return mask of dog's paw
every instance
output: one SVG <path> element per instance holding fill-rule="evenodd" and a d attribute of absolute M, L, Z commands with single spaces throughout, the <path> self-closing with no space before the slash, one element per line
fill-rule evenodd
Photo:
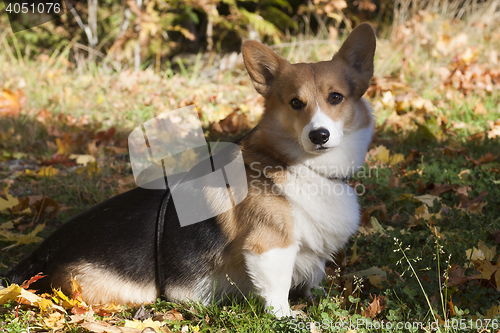
<path fill-rule="evenodd" d="M 272 314 L 277 317 L 276 318 L 280 319 L 286 317 L 291 317 L 293 316 L 293 312 L 288 305 L 280 307 L 277 309 L 273 307 L 267 307 L 266 310 L 268 313 Z"/>

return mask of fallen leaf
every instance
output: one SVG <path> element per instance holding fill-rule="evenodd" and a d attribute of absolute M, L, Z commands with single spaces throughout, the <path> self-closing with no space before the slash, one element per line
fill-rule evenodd
<path fill-rule="evenodd" d="M 73 142 L 69 133 L 65 133 L 62 137 L 63 138 L 56 138 L 57 152 L 58 155 L 67 155 L 71 152 L 73 144 Z"/>
<path fill-rule="evenodd" d="M 389 151 L 385 146 L 381 145 L 371 149 L 368 153 L 368 158 L 371 159 L 376 162 L 380 162 L 382 165 L 385 164 L 395 165 L 404 161 L 405 160 L 404 155 L 400 154 L 394 154 L 391 156 Z"/>
<path fill-rule="evenodd" d="M 386 302 L 385 300 L 386 296 L 384 296 L 378 297 L 377 295 L 373 296 L 370 293 L 370 299 L 371 297 L 372 301 L 368 306 L 362 313 L 363 316 L 366 317 L 373 319 L 379 314 L 386 308 Z"/>
<path fill-rule="evenodd" d="M 183 321 L 184 319 L 182 315 L 178 310 L 174 309 L 169 311 L 165 314 L 165 318 L 163 318 L 167 320 L 178 321 Z"/>
<path fill-rule="evenodd" d="M 432 184 L 432 188 L 430 191 L 430 195 L 434 196 L 438 196 L 441 194 L 457 188 L 457 186 L 456 185 L 440 184 Z"/>
<path fill-rule="evenodd" d="M 3 305 L 10 301 L 16 301 L 18 297 L 23 289 L 19 285 L 15 284 L 11 284 L 10 286 L 1 290 L 0 291 L 0 305 Z"/>
<path fill-rule="evenodd" d="M 22 288 L 24 289 L 28 289 L 31 284 L 37 281 L 42 278 L 47 276 L 48 275 L 43 275 L 43 273 L 39 272 L 41 273 L 39 273 L 32 277 L 28 280 L 24 281 L 21 285 Z"/>
<path fill-rule="evenodd" d="M 480 214 L 482 213 L 482 209 L 487 205 L 487 202 L 482 200 L 489 194 L 486 190 L 483 190 L 479 196 L 473 199 L 469 200 L 467 196 L 463 194 L 459 194 L 460 205 L 457 207 L 464 211 L 468 212 L 472 214 Z"/>
<path fill-rule="evenodd" d="M 58 174 L 59 170 L 58 170 L 51 166 L 44 166 L 37 174 L 38 176 L 45 177 L 52 177 Z"/>
<path fill-rule="evenodd" d="M 379 267 L 373 266 L 367 269 L 342 275 L 343 278 L 351 278 L 355 276 L 365 278 L 369 278 L 370 275 L 374 275 L 387 276 L 387 275 L 386 271 Z"/>
<path fill-rule="evenodd" d="M 466 157 L 466 160 L 473 163 L 474 166 L 478 166 L 492 162 L 496 160 L 500 155 L 494 155 L 490 153 L 488 153 L 478 158 L 480 159 L 476 160 L 470 157 Z"/>
<path fill-rule="evenodd" d="M 106 316 L 123 311 L 124 308 L 120 305 L 118 305 L 114 302 L 100 306 L 96 307 L 94 305 L 94 312 L 100 316 Z"/>
<path fill-rule="evenodd" d="M 466 258 L 470 260 L 482 260 L 493 261 L 496 256 L 496 246 L 494 246 L 490 248 L 486 246 L 482 240 L 481 239 L 478 243 L 478 248 L 472 247 L 474 248 L 466 250 Z"/>
<path fill-rule="evenodd" d="M 148 318 L 148 319 L 144 321 L 136 320 L 126 320 L 125 323 L 124 327 L 133 328 L 141 330 L 141 331 L 147 328 L 152 328 L 157 332 L 161 332 L 160 328 L 166 323 L 163 323 L 158 321 L 154 321 L 150 318 Z"/>
<path fill-rule="evenodd" d="M 87 164 L 91 163 L 95 163 L 96 159 L 91 155 L 85 155 L 71 154 L 68 159 L 75 160 L 77 164 L 87 166 Z"/>
<path fill-rule="evenodd" d="M 98 141 L 107 141 L 111 139 L 115 134 L 116 132 L 116 130 L 113 126 L 106 131 L 101 131 L 96 134 L 94 139 Z"/>
<path fill-rule="evenodd" d="M 4 193 L 5 199 L 1 197 L 0 198 L 0 212 L 5 210 L 10 209 L 18 205 L 19 203 L 19 199 L 12 196 L 8 193 L 8 188 L 10 187 L 6 187 L 4 190 Z"/>
<path fill-rule="evenodd" d="M 50 329 L 53 331 L 55 331 L 63 328 L 66 324 L 65 315 L 59 312 L 55 312 L 48 314 L 48 316 L 42 319 L 45 327 Z"/>
<path fill-rule="evenodd" d="M 44 240 L 36 235 L 41 232 L 44 228 L 45 227 L 45 223 L 37 226 L 34 230 L 29 233 L 25 235 L 19 234 L 18 237 L 17 242 L 2 249 L 6 250 L 20 245 L 36 243 L 40 242 Z"/>
<path fill-rule="evenodd" d="M 498 267 L 491 264 L 492 263 L 488 260 L 472 260 L 472 264 L 473 263 L 475 268 L 480 272 L 481 272 L 481 278 L 486 280 L 490 280 L 491 276 L 497 271 Z"/>
<path fill-rule="evenodd" d="M 473 277 L 466 276 L 465 271 L 466 273 L 466 268 L 462 268 L 456 264 L 452 264 L 450 268 L 448 270 L 448 280 L 447 285 L 450 286 L 458 286 L 471 280 L 475 278 Z"/>
<path fill-rule="evenodd" d="M 487 315 L 486 313 L 485 319 L 493 319 L 496 317 L 500 314 L 500 305 L 494 305 L 489 309 L 487 311 Z"/>
<path fill-rule="evenodd" d="M 55 165 L 57 164 L 61 164 L 65 166 L 74 166 L 75 164 L 68 156 L 55 153 L 50 159 L 41 162 L 40 164 L 44 166 Z"/>
<path fill-rule="evenodd" d="M 41 195 L 36 196 L 32 196 L 28 197 L 29 199 L 29 206 L 33 207 L 37 214 L 38 218 L 46 214 L 50 217 L 55 217 L 59 211 L 60 208 L 58 203 L 53 199 L 49 197 Z"/>
<path fill-rule="evenodd" d="M 0 116 L 10 115 L 18 117 L 22 107 L 26 100 L 22 91 L 19 89 L 15 93 L 8 89 L 2 89 L 2 91 L 0 94 Z"/>
<path fill-rule="evenodd" d="M 440 197 L 433 195 L 429 194 L 425 194 L 427 195 L 415 196 L 414 198 L 424 203 L 429 207 L 433 207 L 434 201 L 435 200 L 436 200 L 437 198 L 438 202 L 442 199 Z"/>
<path fill-rule="evenodd" d="M 371 218 L 371 214 L 375 212 L 375 211 L 379 211 L 381 215 L 380 214 L 381 219 L 386 219 L 387 209 L 385 203 L 380 203 L 380 204 L 368 207 L 363 209 L 361 213 L 362 217 L 361 218 L 361 225 L 365 226 L 369 226 L 370 218 Z"/>

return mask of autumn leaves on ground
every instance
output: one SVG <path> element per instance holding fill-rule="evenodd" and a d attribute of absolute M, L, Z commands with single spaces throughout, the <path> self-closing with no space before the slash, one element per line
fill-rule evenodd
<path fill-rule="evenodd" d="M 328 265 L 325 284 L 328 298 L 319 290 L 315 299 L 293 301 L 294 309 L 304 312 L 297 319 L 295 328 L 304 332 L 328 331 L 315 323 L 328 319 L 331 325 L 340 322 L 368 318 L 373 322 L 422 322 L 424 327 L 437 322 L 442 331 L 453 330 L 462 318 L 469 324 L 498 329 L 500 278 L 500 259 L 496 247 L 500 241 L 500 95 L 500 29 L 477 22 L 448 21 L 428 12 L 421 12 L 379 39 L 375 77 L 367 94 L 377 116 L 377 131 L 366 158 L 365 168 L 350 180 L 352 186 L 361 191 L 362 223 L 360 230 L 337 259 L 340 271 L 333 262 Z M 118 73 L 108 70 L 81 72 L 75 70 L 63 51 L 50 57 L 42 55 L 35 61 L 20 59 L 11 52 L 0 52 L 0 245 L 0 276 L 71 216 L 112 196 L 134 187 L 127 151 L 127 136 L 134 127 L 160 113 L 194 103 L 198 108 L 209 139 L 232 140 L 248 131 L 256 122 L 262 111 L 262 101 L 254 90 L 245 72 L 240 56 L 228 55 L 210 69 L 201 57 L 178 71 L 161 72 L 124 70 Z M 104 332 L 138 332 L 147 327 L 160 332 L 234 331 L 286 331 L 292 329 L 289 322 L 275 320 L 265 313 L 256 298 L 224 306 L 203 307 L 197 304 L 177 304 L 161 301 L 141 309 L 110 304 L 90 307 L 79 298 L 80 287 L 75 279 L 73 295 L 65 295 L 58 290 L 41 295 L 30 289 L 30 281 L 0 291 L 0 330 L 18 332 L 27 329 Z M 341 43 L 337 39 L 305 48 L 295 45 L 275 46 L 276 51 L 293 62 L 328 60 Z"/>

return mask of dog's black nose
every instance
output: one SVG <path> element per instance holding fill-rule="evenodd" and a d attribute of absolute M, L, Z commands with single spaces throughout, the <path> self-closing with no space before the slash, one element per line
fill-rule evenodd
<path fill-rule="evenodd" d="M 309 137 L 312 143 L 315 144 L 324 144 L 329 141 L 330 133 L 327 129 L 323 128 L 319 128 L 319 129 L 314 130 L 309 133 Z"/>

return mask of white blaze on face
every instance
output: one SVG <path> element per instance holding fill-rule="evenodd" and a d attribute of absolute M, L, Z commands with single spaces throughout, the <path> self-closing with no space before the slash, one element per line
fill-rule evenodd
<path fill-rule="evenodd" d="M 344 135 L 343 130 L 343 121 L 334 121 L 324 113 L 323 113 L 318 104 L 317 103 L 317 108 L 315 113 L 310 122 L 303 129 L 301 137 L 301 141 L 303 146 L 307 152 L 320 152 L 323 150 L 318 150 L 318 148 L 333 148 L 339 145 L 342 140 Z M 321 128 L 327 129 L 330 134 L 328 141 L 322 145 L 312 143 L 309 137 L 310 132 Z"/>

